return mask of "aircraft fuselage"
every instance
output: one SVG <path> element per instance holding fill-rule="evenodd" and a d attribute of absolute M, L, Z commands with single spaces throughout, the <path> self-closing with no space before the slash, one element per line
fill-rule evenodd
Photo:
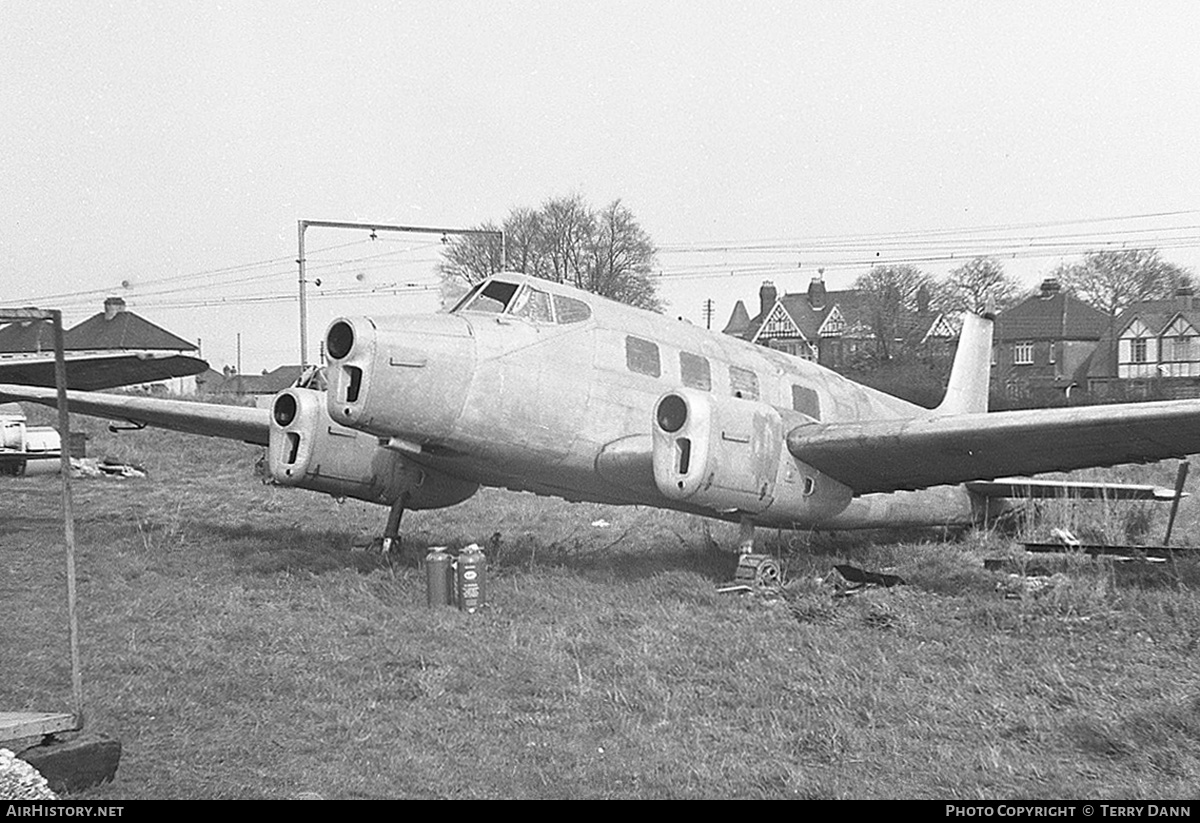
<path fill-rule="evenodd" d="M 450 314 L 389 319 L 343 318 L 331 324 L 326 341 L 331 360 L 328 409 L 335 422 L 371 433 L 423 466 L 480 484 L 594 502 L 651 505 L 735 520 L 747 513 L 738 507 L 702 505 L 662 494 L 650 458 L 656 404 L 668 392 L 683 389 L 734 407 L 755 403 L 774 407 L 785 424 L 911 418 L 929 411 L 856 383 L 806 360 L 520 274 L 503 275 L 478 287 Z M 771 500 L 752 508 L 754 522 L 771 526 L 843 528 L 971 522 L 972 497 L 961 487 L 855 498 L 848 488 L 786 454 L 777 476 L 769 478 Z M 736 441 L 737 434 L 721 430 L 718 439 Z M 785 507 L 771 504 L 788 496 L 794 502 Z M 490 287 L 498 299 L 485 297 Z"/>

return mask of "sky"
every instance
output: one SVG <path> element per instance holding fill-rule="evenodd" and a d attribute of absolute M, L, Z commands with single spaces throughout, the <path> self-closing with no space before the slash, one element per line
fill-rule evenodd
<path fill-rule="evenodd" d="M 1184 2 L 622 2 L 303 2 L 0 2 L 0 304 L 62 307 L 69 325 L 96 313 L 107 295 L 123 296 L 131 310 L 194 342 L 215 367 L 240 363 L 247 374 L 299 361 L 297 221 L 320 220 L 463 228 L 501 221 L 511 209 L 577 193 L 598 208 L 620 198 L 659 246 L 656 268 L 668 312 L 700 324 L 708 298 L 719 329 L 739 298 L 754 312 L 764 279 L 785 291 L 803 290 L 820 268 L 830 289 L 845 288 L 873 263 L 912 261 L 936 276 L 976 253 L 992 254 L 1026 284 L 1091 248 L 1153 244 L 1171 261 L 1200 272 L 1200 5 Z M 436 311 L 439 234 L 309 228 L 306 235 L 309 361 L 329 321 L 341 315 Z"/>

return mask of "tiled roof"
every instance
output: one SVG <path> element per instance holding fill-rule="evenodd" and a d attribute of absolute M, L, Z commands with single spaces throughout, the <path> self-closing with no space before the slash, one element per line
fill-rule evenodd
<path fill-rule="evenodd" d="M 1110 319 L 1107 314 L 1083 302 L 1066 291 L 1059 291 L 1046 296 L 1039 294 L 1001 313 L 996 320 L 996 341 L 1003 342 L 1022 340 L 1098 340 L 1109 327 Z"/>
<path fill-rule="evenodd" d="M 53 352 L 54 348 L 52 323 L 43 320 L 12 323 L 0 326 L 0 352 Z"/>
<path fill-rule="evenodd" d="M 278 367 L 270 372 L 258 375 L 248 374 L 235 374 L 226 376 L 216 372 L 206 373 L 201 384 L 205 392 L 217 394 L 254 394 L 258 395 L 275 394 L 294 385 L 304 371 L 303 367 L 296 365 Z"/>
<path fill-rule="evenodd" d="M 750 318 L 743 301 L 738 300 L 722 333 L 740 337 L 746 330 L 750 323 Z"/>
<path fill-rule="evenodd" d="M 65 348 L 75 350 L 107 350 L 122 349 L 192 351 L 197 350 L 197 346 L 128 311 L 119 311 L 109 320 L 103 312 L 97 314 L 68 330 L 64 334 Z"/>

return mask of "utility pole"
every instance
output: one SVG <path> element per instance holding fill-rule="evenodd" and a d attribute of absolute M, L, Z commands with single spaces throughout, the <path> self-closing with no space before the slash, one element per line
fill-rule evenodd
<path fill-rule="evenodd" d="M 711 298 L 704 300 L 703 309 L 703 314 L 705 321 L 705 325 L 706 329 L 711 330 L 711 324 L 714 311 L 714 302 Z"/>
<path fill-rule="evenodd" d="M 506 255 L 504 231 L 493 230 L 410 226 L 338 221 L 298 220 L 298 227 L 299 309 L 300 331 L 300 364 L 302 368 L 307 367 L 307 312 L 304 238 L 308 227 L 347 229 L 364 229 L 370 232 L 372 239 L 378 231 L 386 231 L 467 236 L 478 235 L 499 237 L 501 248 L 501 264 L 502 268 Z"/>

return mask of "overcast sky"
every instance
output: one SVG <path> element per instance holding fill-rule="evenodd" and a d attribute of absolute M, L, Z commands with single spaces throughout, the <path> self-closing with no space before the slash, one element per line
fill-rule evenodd
<path fill-rule="evenodd" d="M 1108 236 L 1161 245 L 1168 260 L 1200 270 L 1200 57 L 1200 6 L 1194 3 L 914 2 L 602 2 L 172 2 L 168 3 L 0 2 L 0 304 L 62 305 L 72 323 L 98 311 L 105 294 L 123 295 L 133 310 L 202 346 L 214 366 L 235 362 L 239 332 L 247 373 L 298 360 L 296 245 L 299 218 L 465 227 L 502 219 L 510 209 L 577 192 L 596 207 L 620 197 L 661 247 L 662 292 L 672 312 L 700 323 L 703 299 L 713 298 L 718 328 L 740 297 L 754 310 L 762 279 L 798 291 L 821 265 L 831 288 L 844 288 L 874 260 L 896 259 L 896 238 L 918 244 L 932 274 L 946 271 L 943 254 L 1002 248 L 1009 269 L 1031 283 L 1067 253 L 1032 256 L 1036 238 L 1068 236 L 1072 254 Z M 310 359 L 327 322 L 339 313 L 433 310 L 437 237 L 311 230 L 306 237 L 311 265 Z M 335 295 L 378 288 L 368 301 Z M 771 252 L 747 250 L 770 239 Z"/>

